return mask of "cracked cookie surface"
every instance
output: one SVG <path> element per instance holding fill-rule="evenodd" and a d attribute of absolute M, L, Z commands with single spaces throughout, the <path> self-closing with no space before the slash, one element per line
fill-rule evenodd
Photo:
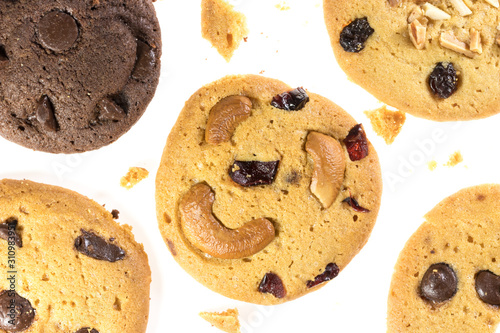
<path fill-rule="evenodd" d="M 159 79 L 161 48 L 160 29 L 151 0 L 102 1 L 86 0 L 18 0 L 0 2 L 0 101 L 0 135 L 23 146 L 37 150 L 55 153 L 74 153 L 97 149 L 116 140 L 130 128 L 140 117 L 153 97 Z"/>
<path fill-rule="evenodd" d="M 294 89 L 277 80 L 254 75 L 227 76 L 201 88 L 188 100 L 168 138 L 156 179 L 157 216 L 161 233 L 175 260 L 198 281 L 213 290 L 231 298 L 259 304 L 276 304 L 291 300 L 319 288 L 338 274 L 363 247 L 374 225 L 380 204 L 381 180 L 378 158 L 373 146 L 366 141 L 356 145 L 367 149 L 368 154 L 355 161 L 351 159 L 343 141 L 357 124 L 353 118 L 335 104 L 325 98 L 301 89 Z M 353 195 L 367 211 L 357 212 L 342 200 Z M 291 103 L 300 96 L 300 108 L 284 108 L 285 103 L 272 103 L 281 98 Z M 211 140 L 213 132 L 222 134 Z"/>
<path fill-rule="evenodd" d="M 0 332 L 27 332 L 94 333 L 117 332 L 140 333 L 146 331 L 149 309 L 149 288 L 151 280 L 148 259 L 141 244 L 135 242 L 129 226 L 119 226 L 113 219 L 112 215 L 97 203 L 77 193 L 58 187 L 26 181 L 3 179 L 0 183 L 0 226 L 4 226 L 21 240 L 9 244 L 9 239 L 0 234 L 0 268 L 4 277 L 13 270 L 17 272 L 13 281 L 2 279 L 0 289 Z M 9 323 L 8 306 L 13 300 L 19 311 L 14 325 Z M 7 261 L 8 255 L 14 257 L 14 262 Z M 15 285 L 13 293 L 11 282 Z"/>
<path fill-rule="evenodd" d="M 495 74 L 499 71 L 500 61 L 498 1 L 445 0 L 414 1 L 400 0 L 378 0 L 367 2 L 356 2 L 344 0 L 325 0 L 324 5 L 325 19 L 335 56 L 340 66 L 351 79 L 383 102 L 415 116 L 438 121 L 468 120 L 488 117 L 500 111 L 500 100 L 497 96 L 500 89 L 500 83 Z M 373 32 L 369 37 L 361 39 L 362 29 L 346 28 L 357 20 L 366 20 Z M 441 75 L 438 85 L 430 81 L 431 74 L 439 64 L 447 68 L 452 65 L 451 74 Z M 347 48 L 345 44 L 358 47 Z"/>

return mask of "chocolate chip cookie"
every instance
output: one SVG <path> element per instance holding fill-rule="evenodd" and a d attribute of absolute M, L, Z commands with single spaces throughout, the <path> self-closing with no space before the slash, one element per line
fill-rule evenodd
<path fill-rule="evenodd" d="M 362 248 L 371 233 L 379 208 L 381 192 L 380 168 L 376 152 L 367 139 L 362 126 L 334 103 L 301 87 L 294 89 L 277 80 L 253 75 L 225 77 L 200 89 L 188 100 L 168 138 L 156 179 L 157 216 L 161 233 L 172 254 L 179 264 L 197 280 L 214 291 L 235 299 L 262 304 L 276 304 L 291 300 L 319 288 L 338 274 Z"/>
<path fill-rule="evenodd" d="M 388 303 L 388 332 L 494 332 L 500 320 L 499 308 L 500 302 L 500 268 L 498 262 L 500 246 L 499 234 L 500 230 L 500 185 L 482 185 L 464 189 L 445 199 L 425 216 L 426 220 L 408 241 L 399 257 L 392 280 Z"/>
<path fill-rule="evenodd" d="M 18 0 L 0 2 L 0 95 L 0 134 L 7 139 L 29 148 L 54 153 L 74 153 L 97 149 L 114 141 L 127 131 L 142 115 L 153 96 L 159 80 L 161 48 L 160 29 L 151 0 Z"/>
<path fill-rule="evenodd" d="M 333 49 L 338 63 L 351 79 L 383 102 L 416 116 L 439 121 L 466 120 L 488 117 L 500 112 L 500 100 L 496 97 L 500 89 L 500 81 L 491 73 L 497 73 L 500 59 L 500 40 L 498 10 L 498 0 L 473 1 L 461 0 L 434 0 L 430 1 L 382 0 L 366 1 L 324 0 L 324 14 Z"/>
<path fill-rule="evenodd" d="M 4 277 L 0 283 L 0 332 L 44 332 L 89 333 L 121 332 L 138 333 L 146 331 L 149 308 L 150 271 L 147 257 L 141 245 L 135 242 L 129 226 L 119 226 L 102 206 L 80 194 L 61 188 L 27 181 L 1 180 L 0 188 L 0 268 Z"/>

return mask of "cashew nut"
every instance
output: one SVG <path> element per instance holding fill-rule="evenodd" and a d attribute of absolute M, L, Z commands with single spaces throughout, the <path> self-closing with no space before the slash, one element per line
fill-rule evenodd
<path fill-rule="evenodd" d="M 252 105 L 252 103 L 250 99 L 244 96 L 233 95 L 224 98 L 217 103 L 211 110 L 209 114 L 207 125 L 205 132 L 205 139 L 209 144 L 216 145 L 228 141 L 231 137 L 234 131 L 239 124 L 250 116 Z"/>
<path fill-rule="evenodd" d="M 306 150 L 312 157 L 314 164 L 314 168 L 310 187 L 311 191 L 320 201 L 324 208 L 329 208 L 334 201 L 338 194 L 343 181 L 346 164 L 344 152 L 339 142 L 335 139 L 329 136 L 316 132 L 310 132 L 307 137 Z"/>
<path fill-rule="evenodd" d="M 193 245 L 202 251 L 214 257 L 225 259 L 237 259 L 247 257 L 256 253 L 265 248 L 275 238 L 275 230 L 273 224 L 265 218 L 254 219 L 237 229 L 230 229 L 226 227 L 213 216 L 212 210 L 212 206 L 215 199 L 215 195 L 209 186 L 204 184 L 198 184 L 194 186 L 185 194 L 180 203 L 181 226 L 186 237 Z"/>

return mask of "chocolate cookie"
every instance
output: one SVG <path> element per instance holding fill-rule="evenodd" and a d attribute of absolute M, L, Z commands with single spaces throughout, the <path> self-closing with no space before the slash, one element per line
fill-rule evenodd
<path fill-rule="evenodd" d="M 116 140 L 130 128 L 140 117 L 153 97 L 159 79 L 161 48 L 160 29 L 151 0 L 17 0 L 0 2 L 0 135 L 25 147 L 53 153 L 75 153 L 99 148 Z"/>
<path fill-rule="evenodd" d="M 148 320 L 150 273 L 147 256 L 140 244 L 136 243 L 129 226 L 119 226 L 102 206 L 80 194 L 61 188 L 27 181 L 1 180 L 0 186 L 0 263 L 3 278 L 0 282 L 0 332 L 47 332 L 88 333 L 123 332 L 136 333 L 145 332 Z"/>
<path fill-rule="evenodd" d="M 497 73 L 500 59 L 498 0 L 475 1 L 453 0 L 420 1 L 414 0 L 376 0 L 368 1 L 324 0 L 324 14 L 332 45 L 338 63 L 351 79 L 383 102 L 415 116 L 439 121 L 468 120 L 487 117 L 500 112 L 500 101 L 496 96 L 500 89 L 500 81 L 491 73 Z"/>
<path fill-rule="evenodd" d="M 500 240 L 498 236 L 500 232 L 500 185 L 482 185 L 464 189 L 445 199 L 425 216 L 426 220 L 407 242 L 399 257 L 392 280 L 388 303 L 388 332 L 447 332 L 495 332 L 500 320 L 500 268 L 497 260 L 500 249 Z"/>
<path fill-rule="evenodd" d="M 381 192 L 380 169 L 376 152 L 367 140 L 362 127 L 348 114 L 329 100 L 300 88 L 294 89 L 279 81 L 252 75 L 225 77 L 200 89 L 187 102 L 169 136 L 156 179 L 156 197 L 159 228 L 173 256 L 184 269 L 205 286 L 228 297 L 249 302 L 264 304 L 278 304 L 293 299 L 317 289 L 336 276 L 362 248 L 371 233 L 379 208 Z"/>

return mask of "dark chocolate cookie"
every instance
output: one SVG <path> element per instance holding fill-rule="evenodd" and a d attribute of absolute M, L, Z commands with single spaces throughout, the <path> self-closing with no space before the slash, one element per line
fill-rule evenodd
<path fill-rule="evenodd" d="M 160 70 L 161 42 L 160 29 L 151 0 L 10 0 L 0 2 L 0 135 L 12 141 L 32 149 L 55 153 L 73 153 L 97 149 L 114 141 L 127 131 L 140 117 L 153 97 L 158 81 Z"/>

